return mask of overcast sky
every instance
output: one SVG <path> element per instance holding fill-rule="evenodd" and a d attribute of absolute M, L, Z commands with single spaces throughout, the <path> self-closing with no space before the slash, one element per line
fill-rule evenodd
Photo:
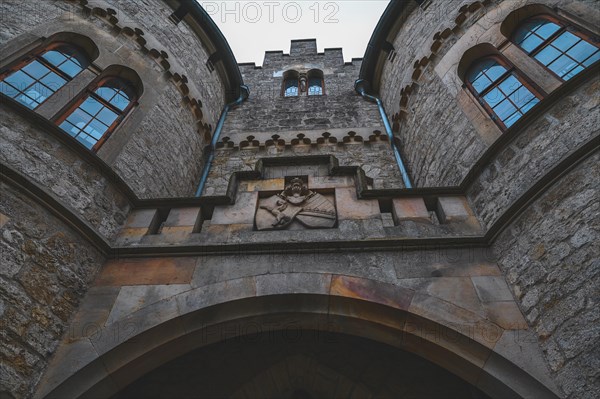
<path fill-rule="evenodd" d="M 238 63 L 247 62 L 254 62 L 258 65 L 262 65 L 265 50 L 282 50 L 289 54 L 290 40 L 295 39 L 316 38 L 319 53 L 325 48 L 343 47 L 345 61 L 363 56 L 370 37 L 389 0 L 357 0 L 323 1 L 305 0 L 293 1 L 214 1 L 196 0 L 203 6 L 219 27 L 230 44 Z"/>

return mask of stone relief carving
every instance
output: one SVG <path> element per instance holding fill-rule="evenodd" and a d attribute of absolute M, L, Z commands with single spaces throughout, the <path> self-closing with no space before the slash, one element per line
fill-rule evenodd
<path fill-rule="evenodd" d="M 334 204 L 326 197 L 318 193 L 309 190 L 306 183 L 300 178 L 292 178 L 281 193 L 264 199 L 259 200 L 259 205 L 255 217 L 255 222 L 257 230 L 278 230 L 288 228 L 294 221 L 298 221 L 303 226 L 307 228 L 333 228 L 337 219 L 337 215 Z"/>

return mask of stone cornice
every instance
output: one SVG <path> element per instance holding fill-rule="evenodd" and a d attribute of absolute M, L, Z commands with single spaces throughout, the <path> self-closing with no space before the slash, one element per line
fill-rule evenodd
<path fill-rule="evenodd" d="M 413 238 L 401 237 L 352 240 L 341 240 L 304 242 L 263 242 L 223 244 L 163 245 L 133 246 L 120 246 L 112 245 L 96 232 L 94 228 L 43 188 L 7 166 L 2 166 L 1 171 L 2 180 L 21 190 L 46 207 L 54 214 L 81 234 L 108 257 L 181 256 L 217 254 L 254 253 L 273 253 L 274 251 L 284 253 L 358 251 L 386 251 L 436 249 L 455 247 L 480 247 L 489 246 L 501 232 L 505 228 L 549 187 L 573 168 L 596 152 L 600 146 L 600 141 L 595 137 L 573 152 L 556 165 L 509 207 L 485 234 L 468 236 Z M 331 156 L 313 156 L 308 162 L 327 162 L 331 175 L 345 175 L 354 174 L 357 178 L 357 193 L 360 198 L 376 198 L 394 196 L 423 196 L 456 195 L 464 192 L 457 188 L 440 188 L 388 190 L 370 190 L 363 188 L 364 181 L 361 177 L 361 169 L 357 167 L 337 167 L 335 158 Z M 207 199 L 156 200 L 135 200 L 134 208 L 149 208 L 197 206 L 205 206 L 211 203 Z M 266 164 L 285 164 L 286 159 L 278 158 L 264 159 L 254 172 L 238 172 L 230 182 L 228 193 L 233 196 L 239 181 L 259 178 Z M 219 203 L 231 202 L 228 196 L 219 199 Z"/>

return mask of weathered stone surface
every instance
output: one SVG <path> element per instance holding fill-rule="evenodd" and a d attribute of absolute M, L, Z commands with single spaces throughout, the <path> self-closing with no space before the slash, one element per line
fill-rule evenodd
<path fill-rule="evenodd" d="M 67 330 L 70 319 L 103 261 L 103 256 L 77 233 L 32 200 L 3 182 L 0 188 L 0 212 L 7 217 L 1 231 L 0 243 L 2 260 L 0 270 L 0 338 L 0 355 L 3 363 L 0 380 L 3 390 L 16 397 L 29 397 L 46 366 L 60 339 Z"/>
<path fill-rule="evenodd" d="M 482 302 L 511 301 L 514 299 L 503 277 L 485 276 L 486 277 L 477 276 L 471 278 L 478 295 Z"/>
<path fill-rule="evenodd" d="M 234 205 L 224 205 L 215 207 L 211 220 L 211 225 L 236 224 L 254 224 L 254 217 L 257 205 L 258 196 L 258 192 L 239 192 Z"/>
<path fill-rule="evenodd" d="M 537 335 L 553 377 L 568 398 L 582 398 L 598 396 L 600 392 L 598 384 L 598 369 L 591 366 L 598 355 L 598 347 L 600 340 L 599 315 L 597 311 L 597 288 L 600 283 L 600 251 L 598 246 L 600 202 L 597 197 L 600 189 L 597 177 L 600 172 L 600 156 L 596 153 L 562 178 L 505 230 L 495 244 L 494 249 L 499 258 L 499 265 L 506 274 L 509 283 L 530 325 Z M 592 235 L 593 239 L 583 238 Z"/>
<path fill-rule="evenodd" d="M 558 162 L 593 137 L 598 137 L 597 125 L 600 121 L 600 99 L 596 94 L 600 87 L 600 78 L 596 77 L 581 86 L 575 91 L 559 101 L 542 117 L 530 125 L 508 146 L 502 149 L 485 168 L 470 188 L 467 195 L 475 213 L 485 227 L 490 228 L 504 212 L 542 176 Z M 586 195 L 584 191 L 578 195 Z M 560 234 L 559 228 L 555 231 Z"/>
<path fill-rule="evenodd" d="M 335 193 L 336 205 L 338 212 L 338 218 L 341 220 L 348 220 L 352 219 L 356 220 L 365 219 L 380 219 L 381 215 L 378 201 L 369 199 L 357 199 L 356 188 L 336 188 Z"/>
<path fill-rule="evenodd" d="M 422 198 L 394 198 L 392 201 L 392 213 L 396 224 L 406 221 L 413 221 L 427 223 L 431 222 L 429 211 L 428 211 Z"/>
<path fill-rule="evenodd" d="M 145 285 L 127 286 L 121 287 L 117 297 L 114 302 L 105 323 L 109 324 L 113 323 L 121 318 L 137 311 L 137 310 L 191 289 L 190 284 L 173 284 L 169 285 Z"/>
<path fill-rule="evenodd" d="M 139 259 L 111 260 L 105 264 L 95 283 L 99 286 L 143 285 L 154 284 L 185 284 L 190 282 L 196 262 L 196 258 L 189 257 L 185 258 L 173 258 Z"/>
<path fill-rule="evenodd" d="M 50 193 L 76 212 L 108 239 L 112 239 L 123 223 L 130 208 L 130 203 L 123 193 L 119 191 L 110 179 L 102 174 L 98 168 L 85 161 L 74 151 L 68 149 L 50 134 L 36 126 L 22 116 L 8 109 L 4 106 L 0 106 L 1 115 L 0 132 L 2 143 L 0 150 L 0 161 L 28 177 L 41 186 L 47 189 Z"/>

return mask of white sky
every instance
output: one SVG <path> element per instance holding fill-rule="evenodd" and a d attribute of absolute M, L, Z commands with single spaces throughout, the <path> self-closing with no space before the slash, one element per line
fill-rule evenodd
<path fill-rule="evenodd" d="M 313 0 L 285 1 L 235 1 L 231 0 L 219 1 L 197 0 L 205 9 L 222 31 L 233 51 L 238 63 L 251 62 L 262 65 L 265 50 L 281 50 L 289 54 L 290 40 L 297 39 L 316 38 L 319 53 L 325 48 L 342 47 L 346 61 L 363 56 L 370 37 L 389 0 L 354 0 L 320 1 Z"/>

